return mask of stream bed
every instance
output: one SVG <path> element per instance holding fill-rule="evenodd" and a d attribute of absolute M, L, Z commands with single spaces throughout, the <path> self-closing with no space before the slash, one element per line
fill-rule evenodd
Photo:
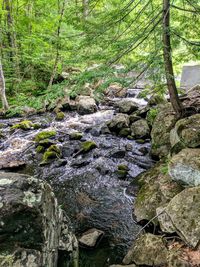
<path fill-rule="evenodd" d="M 139 174 L 152 166 L 153 162 L 149 155 L 150 147 L 150 143 L 148 140 L 142 145 L 135 140 L 131 140 L 102 132 L 102 128 L 114 115 L 115 111 L 113 107 L 109 107 L 102 106 L 98 112 L 88 115 L 80 115 L 75 112 L 66 112 L 64 121 L 55 121 L 55 114 L 49 113 L 27 118 L 33 122 L 41 125 L 40 129 L 26 131 L 20 130 L 11 131 L 11 126 L 22 120 L 19 118 L 0 120 L 2 127 L 1 132 L 4 137 L 1 141 L 0 146 L 0 156 L 3 161 L 17 162 L 20 164 L 14 164 L 10 170 L 33 175 L 40 179 L 48 181 L 52 186 L 59 203 L 66 212 L 72 222 L 72 226 L 78 238 L 84 231 L 93 228 L 97 228 L 105 233 L 104 239 L 96 249 L 89 250 L 83 249 L 80 250 L 80 267 L 105 267 L 115 263 L 120 263 L 123 257 L 132 243 L 140 228 L 136 223 L 132 210 L 134 198 L 138 186 L 131 186 L 130 183 Z M 54 141 L 62 152 L 62 157 L 53 161 L 49 165 L 40 166 L 41 156 L 36 152 L 33 140 L 34 136 L 42 130 L 56 130 L 57 134 Z M 97 147 L 88 153 L 82 154 L 77 154 L 81 143 L 85 140 L 95 141 Z M 122 179 L 118 176 L 117 169 L 119 165 L 124 165 L 128 166 L 128 174 L 126 179 Z M 83 136 L 81 140 L 70 140 L 69 135 L 75 131 L 83 132 Z M 66 266 L 61 260 L 60 266 Z"/>

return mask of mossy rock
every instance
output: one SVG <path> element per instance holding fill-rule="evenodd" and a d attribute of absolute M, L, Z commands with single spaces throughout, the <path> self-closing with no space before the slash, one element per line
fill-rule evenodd
<path fill-rule="evenodd" d="M 21 123 L 16 124 L 11 127 L 12 130 L 15 129 L 29 130 L 34 129 L 35 124 L 32 124 L 34 123 L 28 120 L 24 120 L 24 121 L 19 122 Z"/>
<path fill-rule="evenodd" d="M 54 144 L 54 141 L 49 139 L 45 139 L 40 141 L 39 140 L 39 145 L 45 147 L 43 148 L 47 148 Z"/>
<path fill-rule="evenodd" d="M 62 153 L 61 152 L 60 148 L 56 145 L 51 145 L 46 151 L 43 155 L 42 159 L 42 163 L 41 161 L 40 165 L 45 165 L 51 162 L 53 160 L 51 159 L 60 158 Z"/>
<path fill-rule="evenodd" d="M 139 144 L 144 144 L 145 142 L 146 141 L 142 139 L 138 139 L 135 141 Z"/>
<path fill-rule="evenodd" d="M 119 135 L 119 136 L 124 137 L 126 137 L 130 135 L 131 133 L 131 132 L 130 128 L 124 128 L 120 130 Z"/>
<path fill-rule="evenodd" d="M 129 169 L 127 165 L 121 164 L 122 165 L 118 165 L 118 170 L 128 171 Z"/>
<path fill-rule="evenodd" d="M 127 171 L 121 170 L 117 170 L 117 175 L 119 179 L 126 179 L 127 175 Z"/>
<path fill-rule="evenodd" d="M 69 136 L 70 140 L 78 140 L 82 139 L 83 135 L 83 133 L 79 132 L 73 132 L 72 134 L 71 132 Z"/>
<path fill-rule="evenodd" d="M 40 141 L 46 139 L 51 138 L 56 136 L 56 131 L 54 130 L 50 131 L 44 131 L 39 133 L 35 136 L 34 140 L 39 143 Z"/>
<path fill-rule="evenodd" d="M 81 151 L 84 153 L 86 153 L 92 150 L 93 148 L 94 150 L 97 146 L 95 142 L 93 141 L 86 141 L 82 143 L 81 146 Z"/>
<path fill-rule="evenodd" d="M 45 149 L 43 146 L 39 145 L 38 147 L 37 145 L 36 152 L 38 153 L 42 153 L 46 150 Z"/>
<path fill-rule="evenodd" d="M 61 112 L 57 112 L 56 115 L 56 119 L 57 121 L 61 121 L 65 118 L 65 114 L 64 113 L 60 111 Z"/>

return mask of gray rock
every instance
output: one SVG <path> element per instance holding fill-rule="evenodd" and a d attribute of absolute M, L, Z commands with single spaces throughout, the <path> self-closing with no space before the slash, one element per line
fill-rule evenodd
<path fill-rule="evenodd" d="M 190 186 L 196 186 L 200 185 L 200 149 L 193 149 L 188 148 L 184 149 L 176 155 L 172 157 L 169 163 L 169 174 L 173 180 L 174 180 L 182 184 Z"/>
<path fill-rule="evenodd" d="M 57 267 L 58 250 L 63 250 L 69 257 L 77 248 L 77 242 L 75 238 L 68 228 L 69 222 L 64 215 L 63 211 L 59 207 L 51 188 L 46 182 L 40 181 L 30 176 L 21 174 L 9 173 L 0 172 L 0 231 L 1 247 L 0 258 L 1 266 L 15 266 L 17 267 L 32 266 L 36 267 L 47 266 Z M 13 265 L 5 265 L 9 258 Z"/>
<path fill-rule="evenodd" d="M 145 234 L 141 236 L 134 242 L 134 243 L 123 260 L 124 265 L 125 264 L 129 264 L 133 263 L 137 265 L 158 266 L 166 265 L 167 261 L 167 256 L 168 252 L 166 247 L 163 241 L 162 237 L 153 235 L 151 234 Z"/>
<path fill-rule="evenodd" d="M 145 138 L 149 136 L 150 135 L 150 131 L 147 121 L 145 119 L 141 119 L 139 120 L 138 120 L 133 123 L 132 122 L 131 129 L 131 135 L 136 138 Z"/>
<path fill-rule="evenodd" d="M 120 113 L 123 113 L 130 114 L 138 109 L 138 104 L 131 100 L 127 99 L 124 99 L 119 101 L 114 105 L 119 109 Z"/>
<path fill-rule="evenodd" d="M 200 204 L 200 187 L 195 187 L 191 188 L 187 188 L 180 193 L 175 196 L 169 203 L 165 209 L 165 212 L 168 217 L 167 222 L 165 217 L 159 217 L 160 224 L 163 230 L 170 228 L 169 226 L 184 240 L 189 246 L 196 247 L 200 240 L 200 214 L 199 210 Z"/>
<path fill-rule="evenodd" d="M 84 233 L 83 234 L 79 239 L 80 246 L 81 244 L 82 246 L 91 248 L 95 247 L 102 237 L 103 237 L 104 233 L 104 232 L 100 230 L 93 228 L 95 229 L 91 229 Z"/>
<path fill-rule="evenodd" d="M 129 126 L 129 119 L 128 115 L 119 113 L 120 114 L 115 115 L 111 121 L 107 123 L 108 128 L 113 132 L 117 132 L 118 133 L 121 129 L 126 128 L 130 127 Z"/>
<path fill-rule="evenodd" d="M 76 101 L 77 105 L 77 109 L 78 113 L 83 115 L 85 114 L 89 114 L 93 113 L 97 111 L 97 106 L 95 101 L 92 97 L 86 96 L 80 96 L 78 97 L 77 97 Z"/>
<path fill-rule="evenodd" d="M 151 169 L 140 176 L 139 183 L 142 185 L 137 195 L 134 205 L 134 213 L 138 221 L 145 220 L 150 220 L 156 216 L 156 211 L 158 207 L 163 206 L 167 203 L 177 194 L 182 190 L 182 187 L 177 184 L 176 182 L 172 181 L 169 175 L 163 173 L 165 170 L 165 164 L 158 164 Z M 157 223 L 156 218 L 152 223 Z"/>
<path fill-rule="evenodd" d="M 165 105 L 159 106 L 158 113 L 153 123 L 152 128 L 151 134 L 152 144 L 151 154 L 154 156 L 161 158 L 167 156 L 171 148 L 170 139 L 170 132 L 171 130 L 174 126 L 176 121 L 175 114 L 171 106 L 171 104 L 167 104 Z"/>
<path fill-rule="evenodd" d="M 170 135 L 170 140 L 172 148 L 176 146 L 179 151 L 183 148 L 186 147 L 194 148 L 200 146 L 200 114 L 196 114 L 186 118 L 182 119 L 177 122 L 174 128 L 174 129 L 171 130 Z"/>
<path fill-rule="evenodd" d="M 108 88 L 105 90 L 104 94 L 108 97 L 114 98 L 117 97 L 125 97 L 127 92 L 127 89 L 124 88 L 120 85 L 122 84 L 117 83 L 113 83 L 111 84 L 110 84 Z"/>

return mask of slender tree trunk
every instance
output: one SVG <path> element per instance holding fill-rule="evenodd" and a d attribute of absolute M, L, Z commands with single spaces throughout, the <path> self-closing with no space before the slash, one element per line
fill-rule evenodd
<path fill-rule="evenodd" d="M 59 57 L 60 43 L 60 37 L 61 25 L 63 20 L 64 12 L 65 12 L 66 0 L 63 0 L 63 4 L 61 10 L 59 11 L 60 15 L 59 22 L 58 20 L 57 35 L 57 40 L 56 49 L 56 53 L 53 69 L 50 79 L 48 87 L 48 89 L 51 89 L 54 78 L 56 74 L 57 69 L 59 61 Z M 58 11 L 59 9 L 59 2 L 58 4 Z"/>
<path fill-rule="evenodd" d="M 175 112 L 178 117 L 181 117 L 183 109 L 183 108 L 178 96 L 178 93 L 175 81 L 173 67 L 171 50 L 170 29 L 170 0 L 163 0 L 163 39 L 164 59 L 165 69 L 167 84 L 171 103 Z"/>
<path fill-rule="evenodd" d="M 7 34 L 8 42 L 10 50 L 10 60 L 12 64 L 13 72 L 15 74 L 15 78 L 17 78 L 17 80 L 20 80 L 20 74 L 19 59 L 17 45 L 16 38 L 16 34 L 14 28 L 14 21 L 12 11 L 12 1 L 8 0 L 5 0 L 5 8 L 7 12 Z M 13 87 L 15 83 L 13 80 Z"/>
<path fill-rule="evenodd" d="M 83 10 L 83 19 L 86 20 L 89 14 L 89 0 L 82 0 Z"/>
<path fill-rule="evenodd" d="M 1 62 L 1 58 L 0 61 L 0 95 L 2 103 L 3 109 L 6 111 L 9 107 L 6 96 L 5 89 L 6 91 L 5 85 L 5 81 L 3 71 L 2 63 Z"/>

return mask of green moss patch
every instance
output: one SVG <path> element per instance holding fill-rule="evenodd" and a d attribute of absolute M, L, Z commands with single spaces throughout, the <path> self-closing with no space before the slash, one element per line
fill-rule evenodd
<path fill-rule="evenodd" d="M 40 141 L 46 139 L 51 138 L 56 136 L 56 131 L 54 130 L 50 131 L 44 131 L 39 133 L 35 136 L 34 140 L 39 143 Z"/>
<path fill-rule="evenodd" d="M 93 141 L 86 141 L 81 144 L 81 148 L 82 152 L 86 153 L 92 150 L 93 148 L 94 150 L 97 146 L 95 142 Z"/>

